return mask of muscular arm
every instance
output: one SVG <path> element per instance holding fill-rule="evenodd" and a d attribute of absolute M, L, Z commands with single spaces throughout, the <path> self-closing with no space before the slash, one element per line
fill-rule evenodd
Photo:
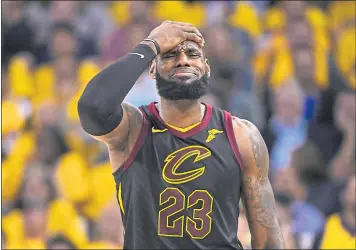
<path fill-rule="evenodd" d="M 245 207 L 249 226 L 251 234 L 251 245 L 253 249 L 266 249 L 270 248 L 277 249 L 284 249 L 284 242 L 276 214 L 274 194 L 268 177 L 269 163 L 269 157 L 267 148 L 263 139 L 257 128 L 251 123 L 247 121 L 234 118 L 233 125 L 237 143 L 244 163 L 242 174 L 242 201 Z"/>
<path fill-rule="evenodd" d="M 81 124 L 84 130 L 95 138 L 108 144 L 114 140 L 127 142 L 124 137 L 129 133 L 129 125 L 133 122 L 137 122 L 137 116 L 141 112 L 136 108 L 122 103 L 124 99 L 139 77 L 156 55 L 155 51 L 150 45 L 144 44 L 139 44 L 133 51 L 101 71 L 88 83 L 78 103 L 78 112 Z M 143 55 L 143 58 L 139 55 Z"/>

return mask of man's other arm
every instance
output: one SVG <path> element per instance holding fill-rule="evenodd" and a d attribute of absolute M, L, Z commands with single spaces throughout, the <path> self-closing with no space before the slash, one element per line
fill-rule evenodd
<path fill-rule="evenodd" d="M 253 249 L 284 249 L 284 242 L 276 214 L 274 194 L 268 177 L 269 163 L 269 157 L 266 145 L 258 129 L 250 122 L 233 117 L 233 124 L 236 141 L 240 151 L 243 160 L 242 173 L 242 201 L 245 207 L 249 226 L 251 234 L 251 245 Z"/>

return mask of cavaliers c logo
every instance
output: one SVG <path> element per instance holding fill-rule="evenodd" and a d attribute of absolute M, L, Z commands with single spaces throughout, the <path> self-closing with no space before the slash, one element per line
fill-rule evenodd
<path fill-rule="evenodd" d="M 177 172 L 178 167 L 187 159 L 195 156 L 194 163 L 199 161 L 210 156 L 211 156 L 211 151 L 203 146 L 194 145 L 196 146 L 188 146 L 175 151 L 167 156 L 164 161 L 165 163 L 162 173 L 163 178 L 167 183 L 174 184 L 182 184 L 193 180 L 203 175 L 205 170 L 205 166 L 185 172 Z"/>

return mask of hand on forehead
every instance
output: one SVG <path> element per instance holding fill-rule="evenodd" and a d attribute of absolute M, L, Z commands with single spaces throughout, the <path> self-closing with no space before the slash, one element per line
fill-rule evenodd
<path fill-rule="evenodd" d="M 182 52 L 187 50 L 192 49 L 200 51 L 202 51 L 202 49 L 196 42 L 187 40 L 181 43 L 176 47 L 169 52 L 176 51 L 182 51 Z"/>

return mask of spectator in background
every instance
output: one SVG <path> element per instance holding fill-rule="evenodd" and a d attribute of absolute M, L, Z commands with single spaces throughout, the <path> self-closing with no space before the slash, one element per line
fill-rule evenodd
<path fill-rule="evenodd" d="M 117 248 L 121 249 L 123 245 L 123 236 L 124 234 L 119 205 L 118 205 L 116 200 L 114 201 L 110 201 L 106 207 L 102 210 L 101 214 L 96 222 L 97 231 L 97 235 L 96 240 L 93 241 L 86 246 L 85 249 L 117 249 Z"/>
<path fill-rule="evenodd" d="M 324 224 L 325 216 L 313 203 L 315 203 L 313 194 L 315 194 L 313 184 L 304 179 L 305 175 L 303 172 L 306 168 L 310 166 L 315 169 L 315 165 L 319 162 L 314 161 L 312 153 L 316 151 L 314 150 L 309 153 L 308 146 L 304 146 L 293 154 L 292 168 L 291 167 L 280 172 L 275 179 L 274 188 L 279 195 L 285 196 L 290 198 L 291 202 L 289 206 L 291 215 L 292 234 L 296 237 L 296 246 L 304 249 L 311 248 L 312 240 L 319 233 L 320 233 Z M 305 163 L 305 167 L 301 165 Z M 324 210 L 329 208 L 323 208 Z"/>
<path fill-rule="evenodd" d="M 206 1 L 205 3 L 207 15 L 209 17 L 207 21 L 207 26 L 216 25 L 221 25 L 224 21 L 224 19 L 229 9 L 228 8 L 228 2 L 222 1 Z"/>
<path fill-rule="evenodd" d="M 287 22 L 289 22 L 295 20 L 299 20 L 304 18 L 305 12 L 308 6 L 308 3 L 305 1 L 282 1 L 281 0 L 280 5 L 282 9 L 285 13 L 285 15 L 287 18 Z"/>
<path fill-rule="evenodd" d="M 11 241 L 10 245 L 29 244 L 36 243 L 33 247 L 38 249 L 45 244 L 46 237 L 53 234 L 62 233 L 73 241 L 76 245 L 80 245 L 86 243 L 86 235 L 80 223 L 78 215 L 70 202 L 56 195 L 61 195 L 55 188 L 55 184 L 53 175 L 49 174 L 41 166 L 29 165 L 26 169 L 25 175 L 22 181 L 22 186 L 19 191 L 17 203 L 15 209 L 5 216 L 3 225 L 6 233 Z M 30 246 L 25 245 L 21 248 L 25 249 Z"/>
<path fill-rule="evenodd" d="M 77 55 L 78 59 L 83 59 L 89 56 L 93 56 L 98 55 L 98 50 L 95 38 L 88 35 L 84 32 L 81 32 L 80 26 L 83 25 L 83 18 L 80 12 L 80 7 L 86 3 L 78 1 L 55 1 L 51 4 L 50 11 L 50 24 L 49 29 L 56 23 L 71 23 L 74 29 L 75 34 L 78 39 L 78 46 Z"/>
<path fill-rule="evenodd" d="M 20 107 L 16 102 L 2 99 L 2 122 L 2 143 L 1 147 L 2 155 L 2 167 L 1 165 L 2 174 L 1 178 L 2 182 L 2 206 L 4 212 L 9 204 L 14 202 L 23 178 L 24 173 L 26 166 L 31 160 L 36 149 L 35 146 L 33 133 L 28 130 L 27 125 L 26 117 L 23 113 Z"/>
<path fill-rule="evenodd" d="M 68 152 L 69 148 L 65 140 L 63 133 L 58 125 L 48 120 L 58 118 L 58 112 L 56 116 L 55 108 L 47 107 L 43 107 L 39 119 L 47 119 L 44 121 L 40 121 L 42 122 L 37 129 L 36 144 L 37 149 L 36 158 L 40 163 L 45 165 L 47 169 L 53 169 L 57 160 L 64 154 Z"/>
<path fill-rule="evenodd" d="M 34 33 L 29 24 L 26 16 L 25 15 L 25 1 L 3 1 L 2 4 L 2 45 L 1 49 L 2 53 L 2 58 L 1 60 L 3 65 L 7 64 L 12 56 L 18 52 L 26 51 L 30 52 L 34 52 Z"/>
<path fill-rule="evenodd" d="M 24 249 L 35 248 L 45 248 L 45 243 L 47 224 L 47 205 L 48 205 L 45 201 L 41 200 L 42 201 L 35 199 L 37 198 L 27 199 L 23 208 L 24 228 L 24 232 L 25 240 L 22 244 Z"/>
<path fill-rule="evenodd" d="M 127 3 L 128 5 L 128 16 L 124 23 L 119 23 L 117 27 L 107 39 L 104 43 L 105 45 L 102 51 L 102 55 L 103 64 L 105 65 L 115 60 L 124 55 L 134 46 L 135 42 L 142 40 L 146 37 L 154 25 L 155 22 L 154 17 L 152 14 L 151 3 L 148 1 L 131 1 Z M 121 4 L 120 2 L 116 2 L 117 5 Z"/>
<path fill-rule="evenodd" d="M 94 56 L 98 55 L 97 40 L 86 33 L 83 27 L 89 20 L 81 15 L 80 10 L 81 6 L 85 7 L 85 3 L 78 1 L 53 1 L 46 6 L 42 5 L 38 6 L 32 4 L 33 12 L 38 13 L 36 12 L 42 13 L 41 23 L 35 15 L 36 14 L 31 13 L 31 22 L 38 34 L 36 36 L 38 39 L 36 49 L 37 64 L 46 63 L 51 60 L 53 55 L 51 50 L 48 46 L 52 36 L 54 26 L 58 23 L 66 23 L 72 26 L 72 31 L 77 38 L 76 57 L 80 60 L 90 56 Z"/>
<path fill-rule="evenodd" d="M 330 178 L 325 170 L 325 164 L 320 151 L 316 145 L 309 141 L 307 141 L 304 145 L 293 152 L 292 162 L 292 166 L 296 171 L 296 178 L 301 181 L 299 186 L 303 191 L 299 192 L 305 194 L 305 200 L 316 207 L 327 217 L 333 213 L 340 211 L 340 205 L 337 197 L 340 195 L 340 185 L 338 185 Z M 324 193 L 328 193 L 328 196 L 320 195 Z"/>
<path fill-rule="evenodd" d="M 337 181 L 341 182 L 351 174 L 353 173 L 355 164 L 355 114 L 356 110 L 355 103 L 355 93 L 347 89 L 338 92 L 335 90 L 331 89 L 323 92 L 321 98 L 318 110 L 315 119 L 310 123 L 308 134 L 309 139 L 315 143 L 320 149 L 324 158 L 332 178 L 333 178 Z"/>
<path fill-rule="evenodd" d="M 206 47 L 206 55 L 209 60 L 212 70 L 211 75 L 212 89 L 218 96 L 225 97 L 220 99 L 226 102 L 227 100 L 226 96 L 228 96 L 230 91 L 237 82 L 238 61 L 238 57 L 237 48 L 233 46 L 233 41 L 230 33 L 227 26 L 222 25 L 220 26 L 213 26 L 213 28 L 208 28 L 204 31 L 205 33 Z M 225 107 L 228 105 L 224 102 L 223 106 Z"/>
<path fill-rule="evenodd" d="M 45 242 L 48 217 L 47 210 L 47 205 L 48 205 L 45 201 L 34 198 L 25 200 L 27 201 L 24 204 L 22 213 L 19 217 L 17 214 L 8 215 L 8 218 L 4 219 L 4 228 L 7 232 L 9 237 L 8 249 L 45 249 Z"/>
<path fill-rule="evenodd" d="M 265 141 L 270 153 L 271 169 L 271 174 L 274 175 L 280 170 L 289 166 L 292 153 L 295 149 L 303 144 L 307 135 L 307 124 L 303 117 L 303 100 L 304 94 L 297 82 L 293 79 L 291 79 L 276 91 L 275 90 L 273 105 L 273 113 L 265 128 L 261 133 Z"/>
<path fill-rule="evenodd" d="M 308 95 L 317 96 L 319 91 L 318 86 L 315 81 L 315 70 L 316 72 L 315 63 L 315 59 L 313 56 L 312 50 L 308 48 L 300 48 L 292 52 L 293 54 L 294 66 L 295 64 L 296 78 L 297 78 L 300 85 L 306 93 Z"/>
<path fill-rule="evenodd" d="M 290 209 L 290 206 L 292 202 L 291 198 L 285 195 L 276 193 L 275 197 L 276 201 L 276 211 L 283 236 L 285 241 L 285 245 L 287 249 L 295 249 L 297 246 L 295 241 L 295 237 L 292 226 L 292 222 L 293 222 Z"/>
<path fill-rule="evenodd" d="M 235 43 L 231 35 L 227 26 L 221 25 L 206 29 L 206 53 L 212 69 L 211 76 L 211 80 L 212 84 L 211 89 L 211 94 L 215 96 L 219 99 L 221 108 L 228 110 L 241 118 L 254 122 L 260 129 L 264 123 L 261 108 L 256 95 L 251 89 L 252 84 L 249 78 L 249 66 L 241 66 L 245 63 L 244 59 L 243 50 L 234 46 Z M 215 45 L 219 43 L 219 47 Z"/>
<path fill-rule="evenodd" d="M 17 208 L 22 209 L 26 206 L 27 200 L 39 200 L 48 203 L 52 202 L 57 196 L 55 188 L 52 182 L 52 179 L 46 176 L 45 177 L 46 173 L 41 166 L 29 165 L 26 169 L 25 175 L 22 181 L 22 185 L 18 193 Z"/>
<path fill-rule="evenodd" d="M 287 22 L 286 27 L 286 35 L 287 35 L 290 46 L 295 49 L 302 48 L 310 48 L 313 46 L 312 41 L 313 43 L 313 38 L 312 36 L 313 34 L 308 22 L 304 19 L 298 19 L 300 20 L 296 20 L 289 22 Z"/>
<path fill-rule="evenodd" d="M 78 37 L 75 32 L 74 28 L 72 24 L 65 22 L 60 23 L 56 23 L 53 28 L 52 38 L 51 36 L 50 50 L 52 55 L 52 60 L 48 63 L 53 69 L 53 87 L 52 91 L 55 91 L 59 102 L 59 104 L 65 104 L 76 92 L 79 88 L 78 75 L 78 69 L 80 61 L 76 56 L 77 51 L 79 43 Z"/>
<path fill-rule="evenodd" d="M 89 38 L 95 41 L 95 43 L 101 43 L 101 41 L 107 38 L 114 30 L 114 21 L 112 16 L 108 14 L 108 9 L 111 4 L 110 1 L 79 1 L 79 17 L 75 23 L 78 33 L 80 37 Z"/>
<path fill-rule="evenodd" d="M 77 38 L 73 25 L 69 22 L 64 21 L 62 22 L 56 22 L 52 27 L 52 31 L 49 44 L 50 46 L 51 57 L 54 59 L 65 57 L 72 57 L 78 50 L 78 45 Z"/>
<path fill-rule="evenodd" d="M 343 139 L 340 148 L 336 154 L 331 161 L 330 166 L 331 175 L 337 180 L 342 182 L 347 179 L 350 175 L 355 174 L 355 138 L 356 100 L 356 96 L 355 92 L 341 92 L 338 96 L 335 105 L 335 122 L 337 127 L 343 134 Z"/>
<path fill-rule="evenodd" d="M 323 231 L 315 241 L 314 245 L 314 249 L 318 248 L 323 249 L 354 249 L 356 245 L 356 215 L 355 217 L 356 203 L 355 193 L 356 185 L 356 176 L 353 175 L 348 178 L 347 185 L 341 197 L 342 207 L 342 211 L 333 215 L 329 217 L 326 223 Z"/>
<path fill-rule="evenodd" d="M 102 56 L 103 64 L 105 65 L 112 62 L 126 53 L 124 52 L 131 49 L 134 43 L 131 42 L 142 39 L 148 34 L 150 25 L 149 23 L 138 23 L 129 23 L 122 26 L 117 29 L 108 39 L 105 43 L 103 50 Z"/>
<path fill-rule="evenodd" d="M 47 240 L 46 245 L 47 249 L 77 249 L 77 248 L 69 239 L 62 235 L 54 235 Z"/>
<path fill-rule="evenodd" d="M 76 78 L 78 63 L 76 56 L 78 45 L 78 41 L 73 26 L 69 23 L 64 22 L 60 23 L 56 23 L 53 27 L 51 39 L 48 47 L 49 47 L 51 55 L 51 59 L 48 63 L 43 65 L 36 70 L 35 75 L 36 94 L 33 101 L 35 105 L 38 105 L 45 100 L 50 98 L 55 101 L 61 101 L 69 93 L 65 93 L 57 92 L 58 89 L 62 90 L 66 88 L 70 88 L 70 86 L 75 89 Z M 65 86 L 69 84 L 69 86 Z"/>

